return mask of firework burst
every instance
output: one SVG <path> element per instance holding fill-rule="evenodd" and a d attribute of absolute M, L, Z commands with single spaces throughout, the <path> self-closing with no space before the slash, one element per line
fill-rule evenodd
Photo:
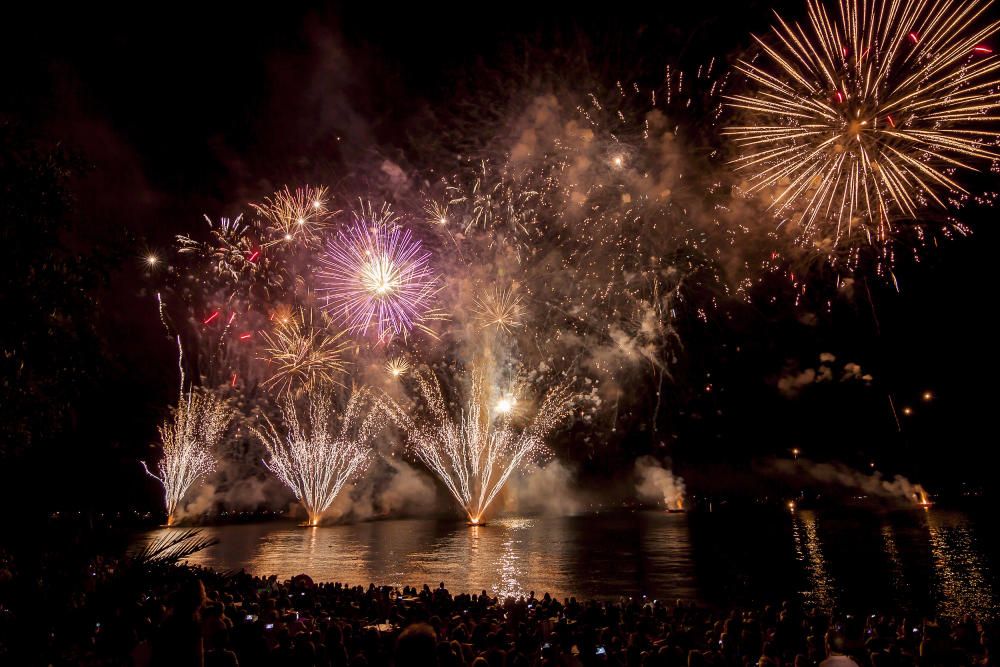
<path fill-rule="evenodd" d="M 394 378 L 398 378 L 406 374 L 411 368 L 411 364 L 404 356 L 396 356 L 387 360 L 385 364 L 385 372 Z"/>
<path fill-rule="evenodd" d="M 372 454 L 372 442 L 384 423 L 384 413 L 366 388 L 354 388 L 340 413 L 335 410 L 340 401 L 336 388 L 331 386 L 314 385 L 307 390 L 307 407 L 301 416 L 292 394 L 283 395 L 279 403 L 285 426 L 284 432 L 265 417 L 263 427 L 251 429 L 268 451 L 269 457 L 265 464 L 295 495 L 308 513 L 307 526 L 318 526 L 322 516 L 348 482 L 367 468 Z"/>
<path fill-rule="evenodd" d="M 316 244 L 329 226 L 332 219 L 338 212 L 329 210 L 327 191 L 326 187 L 314 187 L 306 186 L 292 191 L 287 186 L 259 204 L 251 204 L 255 211 L 263 218 L 269 238 L 268 244 L 299 241 L 309 245 Z"/>
<path fill-rule="evenodd" d="M 725 128 L 742 152 L 732 164 L 746 174 L 747 192 L 765 194 L 774 213 L 798 226 L 799 239 L 830 254 L 843 247 L 854 248 L 860 240 L 879 247 L 891 240 L 898 220 L 913 219 L 933 203 L 943 208 L 961 202 L 967 192 L 953 176 L 958 169 L 974 169 L 974 161 L 994 160 L 996 136 L 988 124 L 997 120 L 1000 61 L 983 42 L 997 31 L 1000 22 L 979 24 L 988 3 L 980 0 L 841 0 L 835 14 L 817 0 L 809 0 L 807 26 L 778 19 L 772 44 L 757 38 L 763 52 L 759 62 L 740 61 L 738 68 L 750 81 L 751 93 L 729 96 L 728 105 L 747 114 L 752 123 Z"/>
<path fill-rule="evenodd" d="M 408 229 L 403 228 L 386 205 L 378 212 L 367 206 L 346 229 L 341 230 L 327 242 L 325 253 L 320 257 L 321 267 L 317 274 L 322 286 L 318 292 L 325 298 L 325 308 L 330 315 L 351 330 L 364 335 L 372 330 L 381 342 L 406 335 L 415 328 L 434 334 L 425 323 L 439 316 L 433 307 L 434 298 L 440 289 L 439 282 L 430 265 L 430 255 Z"/>
<path fill-rule="evenodd" d="M 524 313 L 520 295 L 516 294 L 512 287 L 504 288 L 495 287 L 485 291 L 475 299 L 475 318 L 482 329 L 494 327 L 498 330 L 510 334 L 513 330 L 523 326 L 522 318 Z"/>
<path fill-rule="evenodd" d="M 569 418 L 579 397 L 566 382 L 560 383 L 549 389 L 533 412 L 521 395 L 527 387 L 519 385 L 504 391 L 494 390 L 480 368 L 473 368 L 470 388 L 465 407 L 457 416 L 452 414 L 437 377 L 424 366 L 411 374 L 422 404 L 419 416 L 387 398 L 387 406 L 391 419 L 405 432 L 410 452 L 439 478 L 474 523 L 480 522 L 489 506 L 517 468 L 538 458 L 546 451 L 545 438 Z"/>
<path fill-rule="evenodd" d="M 181 255 L 201 256 L 211 268 L 213 273 L 234 283 L 243 280 L 246 275 L 258 273 L 262 267 L 259 249 L 251 233 L 251 226 L 245 223 L 242 215 L 234 219 L 222 218 L 217 224 L 205 215 L 205 220 L 209 226 L 210 242 L 203 243 L 188 235 L 177 235 L 178 251 Z"/>
<path fill-rule="evenodd" d="M 268 362 L 272 375 L 263 383 L 265 388 L 276 389 L 281 393 L 289 392 L 298 387 L 309 388 L 318 384 L 336 384 L 339 377 L 347 370 L 343 354 L 350 342 L 339 332 L 331 333 L 330 326 L 323 314 L 316 314 L 311 310 L 301 310 L 297 313 L 289 314 L 281 311 L 275 319 L 276 323 L 272 331 L 262 333 L 265 344 L 262 359 Z"/>

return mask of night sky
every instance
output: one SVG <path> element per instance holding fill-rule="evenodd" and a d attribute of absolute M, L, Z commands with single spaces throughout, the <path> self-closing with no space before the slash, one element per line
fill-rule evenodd
<path fill-rule="evenodd" d="M 803 15 L 804 1 L 660 5 L 542 3 L 390 7 L 376 2 L 323 6 L 312 3 L 263 10 L 208 4 L 115 11 L 83 7 L 32 11 L 0 22 L 0 126 L 28 145 L 65 148 L 85 166 L 71 175 L 72 214 L 59 240 L 73 255 L 106 257 L 106 280 L 93 288 L 90 318 L 99 348 L 61 351 L 69 357 L 91 354 L 102 375 L 84 395 L 71 437 L 38 438 L 33 452 L 11 455 L 9 476 L 46 461 L 47 509 L 156 507 L 158 493 L 135 462 L 151 455 L 156 423 L 175 396 L 175 351 L 163 333 L 141 259 L 148 250 L 167 251 L 175 234 L 199 229 L 202 215 L 229 216 L 286 183 L 336 183 L 383 155 L 405 162 L 429 119 L 450 114 L 513 62 L 530 68 L 524 56 L 572 61 L 606 81 L 656 76 L 666 62 L 696 63 L 713 56 L 732 61 L 749 43 L 749 33 L 767 31 L 773 6 L 794 17 Z M 754 462 L 799 447 L 820 460 L 837 459 L 861 468 L 874 461 L 885 474 L 901 473 L 940 491 L 988 482 L 998 369 L 994 330 L 996 229 L 993 211 L 971 209 L 962 217 L 976 232 L 898 265 L 900 291 L 876 278 L 809 324 L 789 302 L 763 307 L 729 303 L 714 324 L 686 332 L 684 359 L 667 391 L 668 407 L 658 437 L 639 432 L 612 448 L 562 450 L 587 478 L 613 476 L 646 450 L 669 455 L 695 492 L 754 492 Z M 824 351 L 859 365 L 875 379 L 869 386 L 832 383 L 811 387 L 790 399 L 777 390 L 779 378 L 815 366 Z M 5 311 L 4 337 L 17 337 L 19 312 Z M 16 290 L 25 278 L 2 269 L 5 289 Z M 892 416 L 890 396 L 900 411 L 901 429 Z M 656 440 L 667 440 L 667 452 L 656 450 Z M 45 250 L 30 263 L 45 265 Z"/>

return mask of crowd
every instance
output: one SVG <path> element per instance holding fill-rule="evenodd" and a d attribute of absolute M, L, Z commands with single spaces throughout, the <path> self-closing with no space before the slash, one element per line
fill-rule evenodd
<path fill-rule="evenodd" d="M 826 667 L 927 665 L 991 665 L 991 627 L 969 618 L 947 621 L 877 613 L 855 615 L 806 610 L 792 603 L 717 611 L 682 602 L 636 598 L 607 601 L 558 600 L 546 594 L 500 599 L 487 592 L 453 594 L 442 584 L 419 588 L 315 583 L 305 574 L 286 581 L 241 573 L 225 575 L 195 568 L 174 566 L 140 577 L 128 585 L 114 585 L 115 564 L 92 564 L 92 585 L 62 615 L 65 620 L 52 628 L 55 663 L 94 665 L 249 667 L 280 665 L 311 667 L 437 666 L 441 667 L 628 666 L 673 667 L 750 666 Z"/>

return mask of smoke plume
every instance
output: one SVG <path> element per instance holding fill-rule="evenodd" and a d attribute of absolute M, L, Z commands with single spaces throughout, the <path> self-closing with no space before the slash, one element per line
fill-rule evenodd
<path fill-rule="evenodd" d="M 660 504 L 667 508 L 674 508 L 679 509 L 683 507 L 685 492 L 685 484 L 683 479 L 664 467 L 653 456 L 643 456 L 636 460 L 635 467 L 635 473 L 637 478 L 636 489 L 639 500 Z"/>
<path fill-rule="evenodd" d="M 878 470 L 868 474 L 838 462 L 816 462 L 801 458 L 797 460 L 779 459 L 770 461 L 761 468 L 761 472 L 794 480 L 803 480 L 823 485 L 845 488 L 864 495 L 887 500 L 904 501 L 910 503 L 923 502 L 926 498 L 926 493 L 922 486 L 914 483 L 899 474 L 887 480 Z"/>

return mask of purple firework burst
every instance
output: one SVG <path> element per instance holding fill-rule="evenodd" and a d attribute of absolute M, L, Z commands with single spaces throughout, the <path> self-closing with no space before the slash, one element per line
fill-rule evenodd
<path fill-rule="evenodd" d="M 415 327 L 430 331 L 424 323 L 434 315 L 433 300 L 439 289 L 438 280 L 429 263 L 430 255 L 408 229 L 402 228 L 388 211 L 384 209 L 383 214 L 360 217 L 327 241 L 318 274 L 327 312 L 350 330 L 364 334 L 373 330 L 381 341 L 400 335 L 404 336 Z"/>

